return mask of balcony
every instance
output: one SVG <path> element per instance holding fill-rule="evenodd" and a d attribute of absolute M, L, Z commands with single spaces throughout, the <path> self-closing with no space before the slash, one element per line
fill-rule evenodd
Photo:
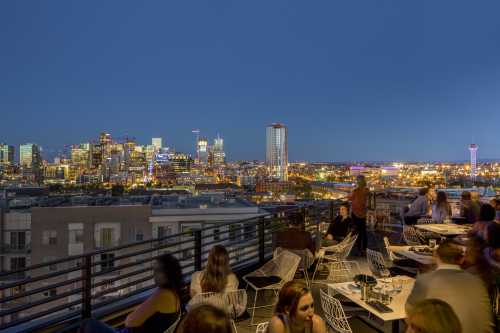
<path fill-rule="evenodd" d="M 1 248 L 1 253 L 6 254 L 27 254 L 31 253 L 31 244 L 26 244 L 22 245 L 16 244 L 4 244 Z"/>

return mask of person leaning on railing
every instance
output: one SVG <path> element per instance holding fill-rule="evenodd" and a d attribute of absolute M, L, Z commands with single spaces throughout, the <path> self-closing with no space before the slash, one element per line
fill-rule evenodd
<path fill-rule="evenodd" d="M 206 268 L 202 271 L 195 272 L 192 276 L 190 288 L 190 292 L 191 298 L 200 293 L 213 292 L 218 293 L 237 290 L 239 282 L 237 277 L 231 270 L 229 263 L 229 256 L 225 247 L 221 245 L 216 245 L 211 250 L 209 254 Z"/>
<path fill-rule="evenodd" d="M 357 186 L 349 196 L 349 200 L 351 201 L 351 213 L 353 224 L 355 231 L 358 235 L 356 243 L 357 254 L 361 256 L 365 256 L 367 247 L 367 225 L 366 227 L 367 206 L 369 195 L 369 190 L 366 183 L 365 177 L 360 175 L 361 176 L 357 176 Z"/>
<path fill-rule="evenodd" d="M 156 259 L 154 266 L 154 279 L 157 289 L 127 317 L 125 321 L 125 328 L 117 330 L 97 320 L 93 319 L 85 320 L 82 324 L 79 331 L 81 333 L 112 333 L 117 332 L 124 333 L 133 332 L 162 333 L 174 323 L 180 315 L 181 307 L 180 291 L 182 284 L 182 273 L 180 265 L 177 259 L 169 254 L 164 254 Z"/>

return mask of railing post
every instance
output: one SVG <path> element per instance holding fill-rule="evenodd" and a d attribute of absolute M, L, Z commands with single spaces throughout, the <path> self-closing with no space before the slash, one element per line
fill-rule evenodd
<path fill-rule="evenodd" d="M 83 259 L 82 272 L 82 311 L 81 313 L 82 319 L 91 318 L 92 312 L 92 255 L 85 255 Z"/>
<path fill-rule="evenodd" d="M 202 230 L 199 229 L 194 231 L 194 247 L 195 245 L 194 262 L 195 270 L 199 272 L 202 268 Z"/>
<path fill-rule="evenodd" d="M 261 217 L 258 222 L 258 229 L 259 249 L 259 262 L 264 265 L 265 257 L 265 221 L 263 217 Z"/>
<path fill-rule="evenodd" d="M 335 218 L 334 213 L 334 205 L 333 201 L 331 202 L 330 203 L 329 209 L 330 223 L 333 222 L 334 218 Z"/>

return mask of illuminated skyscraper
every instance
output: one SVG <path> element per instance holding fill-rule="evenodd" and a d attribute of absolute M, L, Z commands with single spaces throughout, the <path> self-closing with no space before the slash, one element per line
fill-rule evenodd
<path fill-rule="evenodd" d="M 214 144 L 212 148 L 213 164 L 215 166 L 219 166 L 224 164 L 225 163 L 224 142 L 223 138 L 222 138 L 218 135 L 214 140 Z"/>
<path fill-rule="evenodd" d="M 42 160 L 39 146 L 35 144 L 28 143 L 20 146 L 20 164 L 22 168 L 23 177 L 24 177 L 30 181 L 40 182 L 42 177 Z"/>
<path fill-rule="evenodd" d="M 158 152 L 162 147 L 162 138 L 152 138 L 152 144 L 157 150 Z"/>
<path fill-rule="evenodd" d="M 287 128 L 282 124 L 270 124 L 266 130 L 266 162 L 270 176 L 281 181 L 286 181 L 288 178 L 288 153 Z"/>
<path fill-rule="evenodd" d="M 477 154 L 478 146 L 475 144 L 471 144 L 469 145 L 470 157 L 470 174 L 472 181 L 475 181 L 475 179 L 477 175 Z"/>
<path fill-rule="evenodd" d="M 0 143 L 0 165 L 12 165 L 14 162 L 14 146 L 12 146 Z"/>
<path fill-rule="evenodd" d="M 198 161 L 196 161 L 200 164 L 207 164 L 208 162 L 208 142 L 206 138 L 199 138 L 197 142 L 197 153 Z"/>

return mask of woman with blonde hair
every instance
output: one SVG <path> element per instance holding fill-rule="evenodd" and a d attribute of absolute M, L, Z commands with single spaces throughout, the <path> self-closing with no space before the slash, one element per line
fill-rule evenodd
<path fill-rule="evenodd" d="M 462 333 L 462 330 L 460 322 L 457 316 L 449 304 L 439 299 L 426 299 L 416 304 L 407 315 L 406 321 L 407 323 L 407 328 L 406 333 Z"/>
<path fill-rule="evenodd" d="M 324 321 L 318 315 L 314 313 L 314 300 L 310 291 L 304 283 L 299 281 L 290 281 L 285 284 L 280 291 L 278 302 L 276 305 L 274 315 L 269 323 L 268 333 L 326 333 L 327 331 Z"/>
<path fill-rule="evenodd" d="M 229 263 L 229 256 L 227 251 L 224 246 L 217 245 L 212 248 L 209 254 L 206 268 L 202 271 L 195 272 L 192 277 L 190 289 L 191 298 L 200 293 L 213 292 L 218 293 L 237 290 L 239 282 L 234 273 L 232 273 Z"/>

